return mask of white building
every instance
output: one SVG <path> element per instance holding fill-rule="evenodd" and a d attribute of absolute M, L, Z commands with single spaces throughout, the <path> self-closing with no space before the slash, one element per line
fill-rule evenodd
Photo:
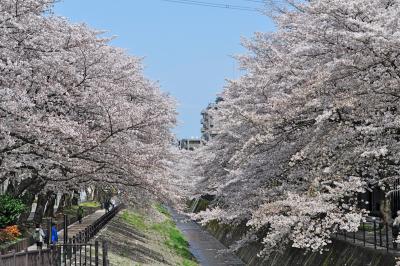
<path fill-rule="evenodd" d="M 180 149 L 193 150 L 194 150 L 202 145 L 202 143 L 200 139 L 196 138 L 191 138 L 193 139 L 183 139 L 178 142 L 178 146 Z"/>
<path fill-rule="evenodd" d="M 202 135 L 202 140 L 206 142 L 212 139 L 217 135 L 217 131 L 215 130 L 216 126 L 216 122 L 213 116 L 213 112 L 217 110 L 218 110 L 218 103 L 224 100 L 220 97 L 218 97 L 214 103 L 210 103 L 201 113 L 202 117 L 201 121 L 202 127 L 201 131 Z"/>

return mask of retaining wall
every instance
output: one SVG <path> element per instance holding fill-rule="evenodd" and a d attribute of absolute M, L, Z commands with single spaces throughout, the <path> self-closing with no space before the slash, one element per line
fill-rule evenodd
<path fill-rule="evenodd" d="M 360 245 L 340 240 L 333 240 L 333 243 L 329 246 L 329 250 L 321 254 L 317 253 L 305 253 L 303 249 L 289 248 L 282 253 L 273 253 L 269 258 L 261 258 L 257 256 L 262 247 L 261 243 L 253 243 L 240 249 L 237 254 L 247 265 L 254 266 L 270 265 L 273 266 L 320 266 L 372 266 L 390 266 L 395 265 L 395 258 L 394 254 L 386 253 L 386 250 L 378 250 Z M 241 238 L 246 233 L 246 227 L 244 224 L 234 227 L 228 225 L 220 224 L 214 221 L 209 223 L 205 228 L 226 246 L 230 245 Z M 196 202 L 202 206 L 192 206 L 194 210 L 204 209 L 205 204 L 202 200 Z"/>

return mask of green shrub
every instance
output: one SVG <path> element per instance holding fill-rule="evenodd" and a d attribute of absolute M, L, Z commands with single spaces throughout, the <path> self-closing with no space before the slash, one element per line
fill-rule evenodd
<path fill-rule="evenodd" d="M 5 195 L 0 195 L 0 228 L 5 228 L 6 226 L 13 225 L 17 222 L 19 215 L 25 211 L 26 207 L 22 200 L 13 197 L 7 194 L 3 194 Z"/>

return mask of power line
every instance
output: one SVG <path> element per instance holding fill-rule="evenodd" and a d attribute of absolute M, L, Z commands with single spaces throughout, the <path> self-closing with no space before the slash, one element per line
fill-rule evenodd
<path fill-rule="evenodd" d="M 232 5 L 230 4 L 214 3 L 200 1 L 188 0 L 162 0 L 160 1 L 175 3 L 190 5 L 202 6 L 207 7 L 219 8 L 244 11 L 256 12 L 260 12 L 262 10 L 252 7 L 246 6 Z"/>
<path fill-rule="evenodd" d="M 264 0 L 265 1 L 261 0 L 241 0 L 244 1 L 248 2 L 259 3 L 266 4 L 266 1 Z"/>

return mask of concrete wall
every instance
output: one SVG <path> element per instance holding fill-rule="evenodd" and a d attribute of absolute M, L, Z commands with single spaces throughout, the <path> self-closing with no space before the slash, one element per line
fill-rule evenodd
<path fill-rule="evenodd" d="M 333 243 L 329 246 L 329 250 L 322 254 L 316 253 L 309 253 L 305 254 L 304 250 L 295 248 L 288 248 L 282 253 L 273 253 L 269 258 L 261 258 L 257 256 L 262 247 L 261 243 L 254 243 L 240 249 L 237 254 L 247 265 L 254 266 L 270 265 L 275 266 L 320 266 L 318 265 L 327 266 L 390 266 L 395 265 L 395 256 L 392 254 L 387 254 L 385 250 L 377 250 L 348 242 L 340 240 L 333 240 Z M 220 224 L 214 221 L 209 223 L 205 228 L 210 232 L 225 245 L 229 246 L 233 243 L 241 238 L 246 232 L 246 227 L 244 224 L 234 227 L 227 225 Z M 205 207 L 200 205 L 199 209 L 192 205 L 193 210 L 202 209 Z M 201 205 L 206 205 L 202 201 Z"/>
<path fill-rule="evenodd" d="M 261 244 L 255 243 L 240 249 L 237 254 L 247 265 L 256 266 L 266 265 L 279 266 L 293 266 L 297 265 L 312 266 L 344 266 L 348 265 L 355 266 L 367 266 L 365 265 L 388 266 L 395 265 L 395 257 L 391 254 L 387 254 L 385 250 L 376 250 L 339 240 L 334 240 L 330 246 L 328 251 L 322 254 L 316 253 L 311 253 L 305 254 L 304 250 L 293 248 L 288 248 L 282 253 L 274 253 L 268 258 L 261 258 L 256 255 L 262 248 Z M 211 233 L 225 245 L 230 245 L 236 240 L 246 231 L 243 225 L 235 228 L 225 225 L 221 225 L 213 222 L 206 227 Z"/>

